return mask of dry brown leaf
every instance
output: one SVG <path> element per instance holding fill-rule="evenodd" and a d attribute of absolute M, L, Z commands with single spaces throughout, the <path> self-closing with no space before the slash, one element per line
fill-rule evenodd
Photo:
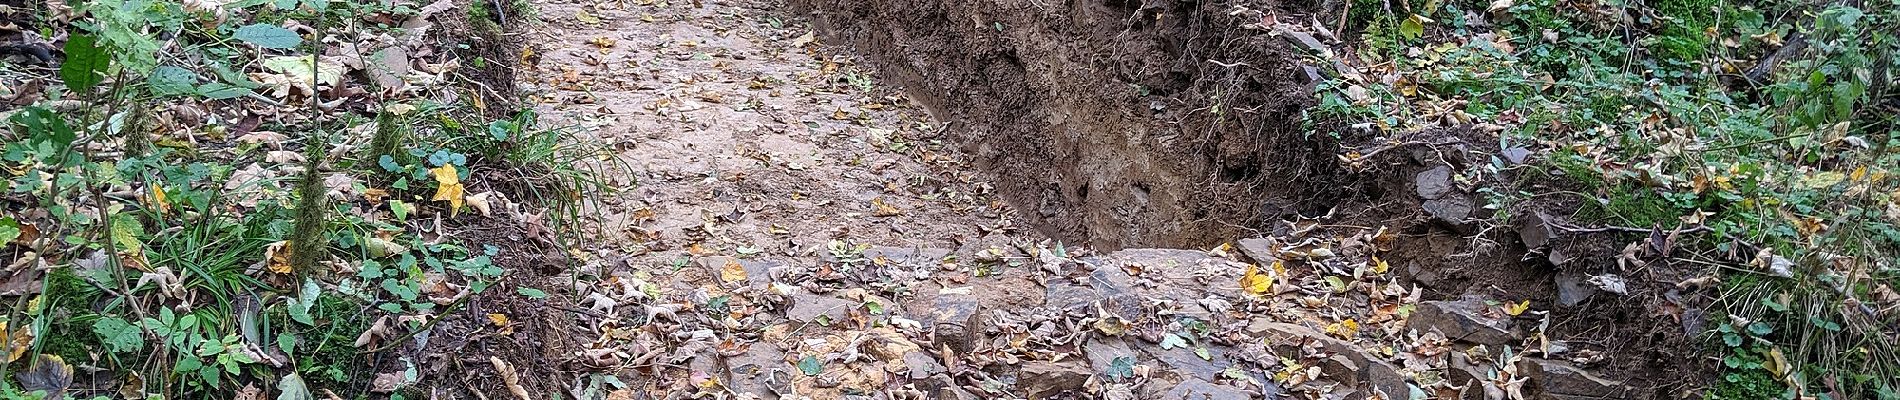
<path fill-rule="evenodd" d="M 533 400 L 527 391 L 520 384 L 520 380 L 513 366 L 497 357 L 491 356 L 489 360 L 503 380 L 505 387 L 519 400 Z"/>

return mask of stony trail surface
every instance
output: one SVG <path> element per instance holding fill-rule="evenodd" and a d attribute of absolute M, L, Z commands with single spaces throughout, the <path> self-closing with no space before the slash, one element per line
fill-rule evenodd
<path fill-rule="evenodd" d="M 741 1 L 535 2 L 541 25 L 531 28 L 523 87 L 547 123 L 574 128 L 577 140 L 613 149 L 592 165 L 615 189 L 588 204 L 599 225 L 582 249 L 583 267 L 542 276 L 554 310 L 534 317 L 557 321 L 543 352 L 560 374 L 523 377 L 581 398 L 884 398 L 1108 398 L 1112 399 L 1301 398 L 1339 399 L 1617 397 L 1624 389 L 1556 360 L 1563 351 L 1537 336 L 1538 314 L 1490 298 L 1427 303 L 1378 257 L 1395 235 L 1383 229 L 1323 227 L 1311 222 L 1285 222 L 1282 236 L 1242 240 L 1211 250 L 1136 249 L 1100 254 L 1050 241 L 1014 221 L 1014 213 L 941 137 L 940 124 L 836 49 L 815 41 L 809 27 L 769 4 Z M 625 386 L 602 384 L 609 375 Z"/>

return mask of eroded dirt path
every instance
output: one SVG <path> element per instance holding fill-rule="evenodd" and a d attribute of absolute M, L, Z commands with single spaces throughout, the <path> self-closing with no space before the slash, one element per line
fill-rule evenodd
<path fill-rule="evenodd" d="M 722 2 L 536 2 L 543 25 L 530 30 L 535 66 L 521 74 L 545 121 L 574 128 L 579 141 L 612 147 L 598 167 L 617 191 L 589 203 L 601 227 L 579 251 L 585 266 L 525 281 L 555 289 L 527 334 L 547 336 L 528 386 L 581 398 L 1114 398 L 1411 398 L 1428 392 L 1440 398 L 1500 394 L 1522 375 L 1554 368 L 1516 352 L 1474 355 L 1452 351 L 1477 341 L 1494 346 L 1523 344 L 1530 315 L 1479 299 L 1426 303 L 1376 256 L 1390 250 L 1394 233 L 1375 228 L 1320 228 L 1314 221 L 1284 222 L 1279 237 L 1243 240 L 1213 250 L 1129 250 L 1100 255 L 1045 239 L 1014 222 L 1013 211 L 992 197 L 984 178 L 939 141 L 939 124 L 836 51 L 813 41 L 809 28 L 764 3 Z M 1594 395 L 1616 396 L 1623 388 L 1604 383 Z"/>
<path fill-rule="evenodd" d="M 923 111 L 871 81 L 870 74 L 818 48 L 805 29 L 751 5 L 687 2 L 671 4 L 650 2 L 544 3 L 539 10 L 548 26 L 532 39 L 540 45 L 539 70 L 523 75 L 537 77 L 543 115 L 577 126 L 581 137 L 617 148 L 620 163 L 607 169 L 612 185 L 626 190 L 601 202 L 611 238 L 635 252 L 676 250 L 697 243 L 703 252 L 751 252 L 783 254 L 834 240 L 895 246 L 955 247 L 993 232 L 1010 231 L 1009 211 L 989 197 L 987 184 L 929 140 L 938 128 Z"/>

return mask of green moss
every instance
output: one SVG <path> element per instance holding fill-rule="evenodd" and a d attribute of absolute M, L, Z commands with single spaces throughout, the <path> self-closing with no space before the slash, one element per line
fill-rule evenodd
<path fill-rule="evenodd" d="M 45 305 L 50 308 L 42 312 L 52 322 L 47 331 L 58 333 L 39 337 L 37 352 L 57 355 L 69 361 L 90 360 L 90 349 L 103 348 L 87 321 L 81 321 L 92 314 L 90 306 L 99 292 L 97 288 L 86 282 L 69 268 L 57 268 L 50 271 L 45 280 Z"/>
<path fill-rule="evenodd" d="M 1654 56 L 1661 60 L 1686 63 L 1700 60 L 1707 52 L 1711 40 L 1705 32 L 1716 26 L 1719 9 L 1717 0 L 1661 0 L 1651 5 L 1658 15 L 1668 18 L 1657 35 L 1655 43 L 1650 48 Z"/>
<path fill-rule="evenodd" d="M 311 311 L 316 324 L 312 326 L 293 325 L 295 333 L 299 340 L 296 350 L 299 362 L 298 369 L 314 388 L 346 389 L 354 379 L 353 374 L 360 370 L 365 359 L 353 344 L 357 336 L 368 329 L 370 322 L 363 312 L 365 306 L 353 299 L 326 293 L 318 297 Z M 272 318 L 275 320 L 288 321 L 288 318 Z"/>

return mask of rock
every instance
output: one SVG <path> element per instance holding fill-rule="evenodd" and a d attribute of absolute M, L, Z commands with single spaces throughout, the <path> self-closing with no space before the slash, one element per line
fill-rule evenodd
<path fill-rule="evenodd" d="M 1083 349 L 1089 361 L 1090 366 L 1093 371 L 1102 372 L 1111 371 L 1110 367 L 1115 359 L 1125 357 L 1138 359 L 1136 352 L 1129 347 L 1125 339 L 1118 337 L 1095 337 L 1085 343 Z"/>
<path fill-rule="evenodd" d="M 1308 49 L 1318 54 L 1322 55 L 1322 58 L 1331 58 L 1332 52 L 1331 48 L 1309 34 L 1302 32 L 1290 30 L 1280 30 L 1276 32 L 1291 43 Z"/>
<path fill-rule="evenodd" d="M 923 248 L 893 247 L 878 246 L 867 248 L 860 255 L 864 261 L 881 265 L 933 266 L 940 262 L 951 254 L 951 250 L 936 248 Z M 821 249 L 819 255 L 820 261 L 828 263 L 837 263 L 841 261 L 836 255 Z"/>
<path fill-rule="evenodd" d="M 1450 195 L 1440 199 L 1427 200 L 1420 206 L 1434 218 L 1442 222 L 1456 225 L 1466 223 L 1476 209 L 1475 201 L 1463 195 Z"/>
<path fill-rule="evenodd" d="M 1530 150 L 1520 147 L 1510 147 L 1502 150 L 1501 153 L 1507 161 L 1518 165 L 1525 164 L 1528 159 L 1532 154 Z"/>
<path fill-rule="evenodd" d="M 1607 398 L 1630 398 L 1634 391 L 1631 387 L 1621 382 L 1602 378 L 1576 367 L 1569 362 L 1534 358 L 1526 358 L 1518 363 L 1519 370 L 1530 379 L 1530 385 L 1534 387 L 1540 398 L 1561 400 Z"/>
<path fill-rule="evenodd" d="M 1262 318 L 1257 318 L 1249 323 L 1245 331 L 1250 335 L 1265 339 L 1277 356 L 1294 357 L 1299 356 L 1301 347 L 1311 343 L 1339 358 L 1330 358 L 1322 364 L 1322 371 L 1327 377 L 1358 388 L 1367 393 L 1383 392 L 1388 399 L 1405 398 L 1410 392 L 1407 378 L 1388 362 L 1368 355 L 1352 343 L 1331 337 L 1305 326 L 1276 322 Z"/>
<path fill-rule="evenodd" d="M 1585 276 L 1577 272 L 1563 271 L 1555 275 L 1554 279 L 1558 294 L 1558 305 L 1565 307 L 1571 307 L 1579 305 L 1594 295 L 1597 290 L 1595 286 L 1585 283 Z"/>
<path fill-rule="evenodd" d="M 1162 397 L 1163 400 L 1203 400 L 1226 399 L 1246 399 L 1251 398 L 1253 394 L 1245 390 L 1231 386 L 1215 384 L 1197 378 L 1189 378 L 1166 392 Z"/>
<path fill-rule="evenodd" d="M 1225 357 L 1225 350 L 1219 347 L 1207 347 L 1211 360 L 1199 358 L 1194 349 L 1184 348 L 1177 348 L 1165 350 L 1158 346 L 1140 346 L 1140 350 L 1169 368 L 1179 372 L 1186 377 L 1211 380 L 1224 371 L 1230 363 Z"/>
<path fill-rule="evenodd" d="M 1420 173 L 1415 178 L 1415 188 L 1419 197 L 1427 200 L 1440 199 L 1454 190 L 1454 184 L 1451 179 L 1452 171 L 1449 166 L 1441 165 Z"/>
<path fill-rule="evenodd" d="M 767 400 L 779 398 L 777 394 L 767 383 L 776 370 L 780 372 L 781 379 L 788 373 L 798 372 L 784 358 L 784 354 L 777 346 L 770 343 L 761 342 L 754 344 L 743 354 L 725 359 L 731 389 L 736 392 L 753 394 Z"/>
<path fill-rule="evenodd" d="M 1044 361 L 1031 361 L 1023 364 L 1019 376 L 1018 385 L 1027 394 L 1029 399 L 1043 399 L 1058 394 L 1080 391 L 1092 373 L 1076 362 L 1055 363 Z"/>
<path fill-rule="evenodd" d="M 1273 240 L 1266 238 L 1250 238 L 1248 239 L 1242 239 L 1236 242 L 1236 246 L 1240 251 L 1244 255 L 1256 263 L 1265 264 L 1269 264 L 1278 257 L 1272 250 Z"/>
<path fill-rule="evenodd" d="M 836 322 L 844 321 L 849 311 L 859 306 L 859 304 L 851 301 L 832 297 L 801 292 L 792 296 L 792 308 L 786 312 L 787 318 L 795 321 L 807 323 L 816 322 L 820 316 L 828 317 L 829 321 Z"/>
<path fill-rule="evenodd" d="M 1490 307 L 1483 301 L 1472 299 L 1452 301 L 1428 301 L 1419 303 L 1415 311 L 1407 320 L 1407 327 L 1423 332 L 1436 329 L 1448 338 L 1477 344 L 1492 345 L 1515 344 L 1521 337 L 1512 328 L 1511 320 L 1504 316 L 1493 317 L 1486 314 L 1486 309 Z"/>
<path fill-rule="evenodd" d="M 907 367 L 907 376 L 913 380 L 925 380 L 936 374 L 946 372 L 946 368 L 927 352 L 921 351 L 906 352 L 902 357 L 904 363 Z"/>
<path fill-rule="evenodd" d="M 1424 200 L 1422 207 L 1431 215 L 1440 221 L 1462 227 L 1476 210 L 1475 201 L 1465 194 L 1458 192 L 1452 179 L 1452 171 L 1449 166 L 1441 165 L 1420 173 L 1415 178 L 1415 189 L 1419 197 Z"/>
<path fill-rule="evenodd" d="M 935 306 L 931 313 L 933 328 L 932 338 L 934 346 L 947 346 L 960 355 L 971 352 L 983 329 L 983 321 L 980 304 L 972 297 L 955 295 L 943 295 L 936 298 Z"/>
<path fill-rule="evenodd" d="M 1489 379 L 1493 370 L 1491 366 L 1472 362 L 1467 355 L 1461 352 L 1450 352 L 1445 378 L 1455 386 L 1467 387 L 1459 400 L 1501 400 L 1506 398 L 1506 393 Z"/>
<path fill-rule="evenodd" d="M 1550 225 L 1548 216 L 1541 211 L 1522 216 L 1516 220 L 1514 228 L 1520 239 L 1528 249 L 1535 250 L 1545 247 L 1555 235 L 1554 227 Z"/>
<path fill-rule="evenodd" d="M 1070 283 L 1065 280 L 1056 280 L 1048 283 L 1045 295 L 1045 305 L 1058 310 L 1070 311 L 1084 308 L 1090 305 L 1100 297 L 1099 293 L 1087 286 Z"/>
<path fill-rule="evenodd" d="M 935 394 L 930 398 L 948 400 L 980 400 L 981 398 L 977 396 L 957 385 L 954 379 L 947 375 L 939 375 L 928 383 L 925 392 Z"/>

